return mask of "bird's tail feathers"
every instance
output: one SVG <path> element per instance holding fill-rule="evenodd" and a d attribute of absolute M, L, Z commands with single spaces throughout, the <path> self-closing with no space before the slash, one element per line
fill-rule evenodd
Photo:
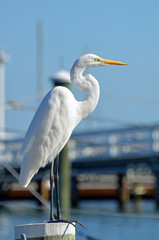
<path fill-rule="evenodd" d="M 38 170 L 34 171 L 36 170 L 28 172 L 26 168 L 23 166 L 22 165 L 19 178 L 19 182 L 22 187 L 26 188 L 35 174 L 39 171 Z"/>

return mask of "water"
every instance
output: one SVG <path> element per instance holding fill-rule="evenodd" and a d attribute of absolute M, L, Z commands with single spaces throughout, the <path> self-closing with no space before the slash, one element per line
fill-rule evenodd
<path fill-rule="evenodd" d="M 133 203 L 129 204 L 127 212 L 124 213 L 118 212 L 117 205 L 115 201 L 82 201 L 78 209 L 72 209 L 70 219 L 75 220 L 77 219 L 86 226 L 86 230 L 79 226 L 77 228 L 77 240 L 84 239 L 84 235 L 88 235 L 88 236 L 98 240 L 103 240 L 107 239 L 112 240 L 142 240 L 140 239 L 149 240 L 158 240 L 159 236 L 159 212 L 155 212 L 155 203 L 152 201 L 146 201 L 142 202 L 139 214 L 135 212 Z M 14 226 L 22 224 L 43 222 L 44 220 L 48 220 L 49 216 L 48 210 L 39 208 L 32 203 L 24 202 L 15 202 L 13 203 L 7 203 L 0 208 L 0 239 L 5 240 L 10 240 L 14 239 Z"/>

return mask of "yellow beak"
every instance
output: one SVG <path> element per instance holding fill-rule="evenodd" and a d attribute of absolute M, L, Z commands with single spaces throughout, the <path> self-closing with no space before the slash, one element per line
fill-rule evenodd
<path fill-rule="evenodd" d="M 100 61 L 107 65 L 127 65 L 127 64 L 122 62 L 111 60 L 105 59 L 103 59 Z"/>

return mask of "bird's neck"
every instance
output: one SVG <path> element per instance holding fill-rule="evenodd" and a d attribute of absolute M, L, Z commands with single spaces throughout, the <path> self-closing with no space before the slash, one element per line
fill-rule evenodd
<path fill-rule="evenodd" d="M 86 92 L 86 96 L 84 100 L 78 102 L 78 108 L 77 110 L 82 119 L 87 117 L 91 112 L 93 112 L 97 105 L 99 99 L 100 91 L 99 85 L 97 80 L 90 74 L 88 74 L 85 76 L 82 75 L 82 74 L 85 69 L 86 68 L 83 68 L 73 67 L 71 71 L 71 82 L 75 84 L 79 89 Z"/>

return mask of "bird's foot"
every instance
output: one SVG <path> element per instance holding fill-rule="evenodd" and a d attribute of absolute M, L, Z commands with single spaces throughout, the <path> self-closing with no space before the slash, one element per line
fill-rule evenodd
<path fill-rule="evenodd" d="M 56 219 L 58 220 L 44 221 L 47 223 L 61 223 L 59 222 L 64 223 L 72 224 L 75 228 L 76 227 L 74 223 L 76 223 L 83 227 L 84 229 L 85 227 L 85 226 L 77 220 L 73 221 L 60 219 Z"/>
<path fill-rule="evenodd" d="M 74 223 L 76 223 L 83 227 L 84 229 L 85 227 L 85 226 L 77 220 L 73 221 L 60 219 L 61 220 L 56 221 L 59 222 L 68 223 L 74 225 L 72 226 L 76 227 Z"/>

